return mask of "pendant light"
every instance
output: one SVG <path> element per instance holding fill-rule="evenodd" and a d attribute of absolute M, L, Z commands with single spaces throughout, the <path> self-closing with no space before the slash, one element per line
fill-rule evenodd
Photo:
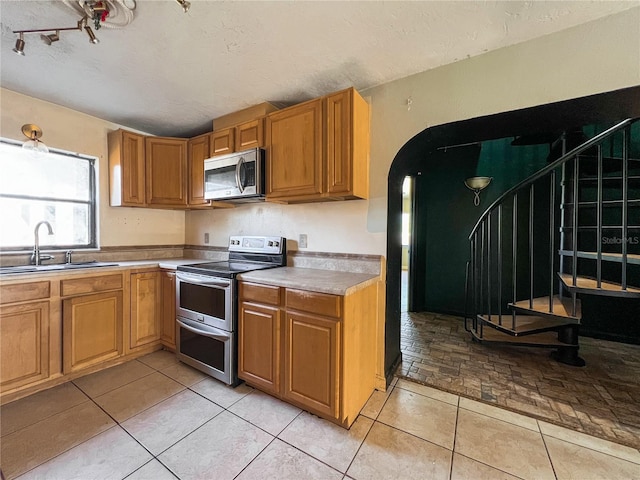
<path fill-rule="evenodd" d="M 42 135 L 42 130 L 37 125 L 31 124 L 24 124 L 21 129 L 22 133 L 28 138 L 22 145 L 23 149 L 38 153 L 42 153 L 44 154 L 49 153 L 48 147 L 41 141 L 39 139 Z"/>

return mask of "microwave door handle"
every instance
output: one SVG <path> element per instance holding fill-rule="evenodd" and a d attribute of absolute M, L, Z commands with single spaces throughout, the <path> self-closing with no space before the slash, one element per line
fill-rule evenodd
<path fill-rule="evenodd" d="M 205 286 L 213 286 L 226 288 L 230 286 L 230 283 L 218 280 L 210 280 L 204 279 L 200 277 L 190 275 L 185 273 L 179 272 L 177 275 L 177 279 Z"/>
<path fill-rule="evenodd" d="M 237 186 L 241 194 L 242 193 L 244 192 L 244 187 L 240 178 L 241 174 L 240 174 L 242 167 L 244 163 L 244 158 L 240 157 L 236 166 L 235 175 Z"/>
<path fill-rule="evenodd" d="M 228 335 L 214 333 L 218 331 L 217 330 L 204 327 L 199 325 L 196 327 L 190 324 L 185 323 L 182 319 L 176 319 L 178 325 L 187 330 L 197 334 L 209 337 L 214 339 L 219 340 L 224 342 L 230 340 Z"/>

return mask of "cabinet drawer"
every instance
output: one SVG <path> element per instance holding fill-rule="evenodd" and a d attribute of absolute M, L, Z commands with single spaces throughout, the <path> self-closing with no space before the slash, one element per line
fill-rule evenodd
<path fill-rule="evenodd" d="M 121 289 L 123 288 L 123 279 L 122 274 L 115 274 L 111 275 L 107 275 L 94 277 L 86 277 L 74 279 L 64 280 L 61 283 L 61 296 L 67 296 L 105 291 Z"/>
<path fill-rule="evenodd" d="M 280 287 L 270 286 L 250 283 L 240 282 L 239 291 L 239 298 L 243 301 L 252 301 L 265 304 L 276 305 L 280 305 Z"/>
<path fill-rule="evenodd" d="M 291 289 L 286 289 L 286 308 L 309 312 L 319 315 L 337 318 L 341 318 L 341 301 L 342 297 L 335 295 Z"/>
<path fill-rule="evenodd" d="M 10 285 L 4 285 L 0 286 L 0 304 L 6 304 L 20 302 L 43 299 L 46 299 L 50 297 L 50 281 L 42 281 L 38 282 L 26 283 Z"/>

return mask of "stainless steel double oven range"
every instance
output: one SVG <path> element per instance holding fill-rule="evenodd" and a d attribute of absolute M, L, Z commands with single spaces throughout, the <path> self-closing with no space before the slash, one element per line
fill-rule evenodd
<path fill-rule="evenodd" d="M 237 385 L 237 275 L 247 271 L 286 266 L 286 239 L 282 237 L 258 236 L 231 236 L 229 242 L 229 261 L 193 264 L 178 266 L 176 275 L 177 355 L 179 360 L 229 385 Z"/>

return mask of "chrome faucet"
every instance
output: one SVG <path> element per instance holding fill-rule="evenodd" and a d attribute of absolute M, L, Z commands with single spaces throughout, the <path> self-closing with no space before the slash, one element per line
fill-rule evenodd
<path fill-rule="evenodd" d="M 30 263 L 34 265 L 41 265 L 41 260 L 50 260 L 54 258 L 53 256 L 49 255 L 41 255 L 39 245 L 39 227 L 44 224 L 47 226 L 49 235 L 53 235 L 53 229 L 48 221 L 41 221 L 36 224 L 34 231 L 35 238 L 34 249 L 32 254 L 30 258 Z"/>

